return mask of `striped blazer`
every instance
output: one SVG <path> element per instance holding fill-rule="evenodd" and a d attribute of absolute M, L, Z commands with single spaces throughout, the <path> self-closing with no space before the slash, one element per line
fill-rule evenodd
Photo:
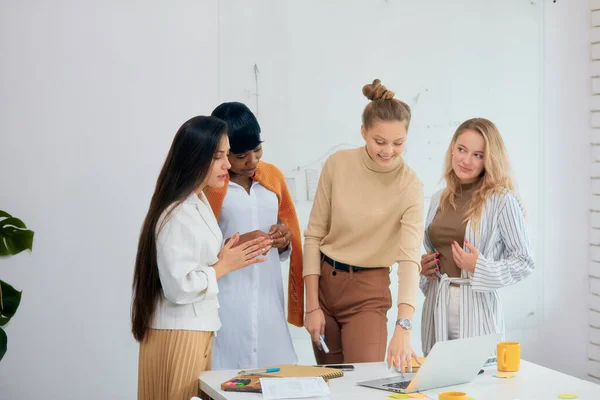
<path fill-rule="evenodd" d="M 524 209 L 519 199 L 511 192 L 505 190 L 488 199 L 483 209 L 479 232 L 476 236 L 469 220 L 466 227 L 465 239 L 480 251 L 474 273 L 463 270 L 460 278 L 451 278 L 444 274 L 437 273 L 437 279 L 431 281 L 421 274 L 420 287 L 425 296 L 425 300 L 422 315 L 422 344 L 424 355 L 427 355 L 436 342 L 448 340 L 447 305 L 450 283 L 460 284 L 459 338 L 464 338 L 495 333 L 504 333 L 504 323 L 500 298 L 496 290 L 523 280 L 534 270 L 534 264 L 524 216 Z M 443 188 L 433 196 L 425 223 L 424 246 L 427 253 L 436 251 L 429 238 L 429 228 L 439 208 Z M 466 252 L 470 251 L 463 245 Z"/>

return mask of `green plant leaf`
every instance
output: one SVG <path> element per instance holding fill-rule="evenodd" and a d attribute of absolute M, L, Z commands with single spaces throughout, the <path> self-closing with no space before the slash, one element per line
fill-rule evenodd
<path fill-rule="evenodd" d="M 2 359 L 5 354 L 7 350 L 7 336 L 5 331 L 1 328 L 0 329 L 0 360 L 2 360 Z"/>
<path fill-rule="evenodd" d="M 12 286 L 4 281 L 0 280 L 0 326 L 6 325 L 15 314 L 20 304 L 22 292 L 17 290 Z"/>
<path fill-rule="evenodd" d="M 12 217 L 10 214 L 0 210 L 0 256 L 15 255 L 25 250 L 32 250 L 34 232 L 28 229 L 24 223 L 20 219 Z"/>

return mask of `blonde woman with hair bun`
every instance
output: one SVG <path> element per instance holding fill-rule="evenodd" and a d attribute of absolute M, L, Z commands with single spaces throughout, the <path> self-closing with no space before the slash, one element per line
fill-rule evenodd
<path fill-rule="evenodd" d="M 303 273 L 306 286 L 306 307 L 305 326 L 312 338 L 315 356 L 318 364 L 332 364 L 385 361 L 399 372 L 412 368 L 411 358 L 416 357 L 411 345 L 411 324 L 419 286 L 420 249 L 423 238 L 424 213 L 423 186 L 415 172 L 406 165 L 401 156 L 405 146 L 411 117 L 410 106 L 394 97 L 394 92 L 388 90 L 377 78 L 373 83 L 363 86 L 363 93 L 370 101 L 363 111 L 361 133 L 366 143 L 364 147 L 336 152 L 326 161 L 321 174 L 305 237 Z M 387 347 L 387 313 L 392 305 L 390 286 L 390 266 L 398 262 L 398 305 L 397 322 L 392 339 Z M 321 339 L 330 351 L 325 352 Z"/>
<path fill-rule="evenodd" d="M 475 118 L 464 122 L 457 128 L 446 153 L 444 171 L 445 187 L 433 196 L 425 224 L 424 246 L 427 253 L 422 256 L 420 286 L 425 296 L 422 318 L 422 346 L 426 356 L 436 342 L 496 333 L 504 333 L 504 323 L 499 295 L 497 289 L 514 284 L 526 278 L 535 269 L 525 219 L 524 207 L 514 191 L 514 184 L 504 143 L 496 126 L 489 119 Z"/>

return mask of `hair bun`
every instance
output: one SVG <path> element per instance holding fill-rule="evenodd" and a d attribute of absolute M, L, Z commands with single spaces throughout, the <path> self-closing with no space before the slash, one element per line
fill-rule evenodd
<path fill-rule="evenodd" d="M 374 79 L 373 83 L 365 85 L 362 90 L 364 95 L 371 101 L 382 100 L 388 100 L 393 98 L 395 94 L 394 92 L 389 90 L 383 85 L 379 79 Z"/>

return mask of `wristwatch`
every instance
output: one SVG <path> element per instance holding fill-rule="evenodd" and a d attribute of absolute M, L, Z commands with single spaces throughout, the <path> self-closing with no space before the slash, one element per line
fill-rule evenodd
<path fill-rule="evenodd" d="M 411 330 L 412 326 L 412 324 L 410 320 L 406 318 L 401 318 L 396 321 L 396 325 L 398 325 L 404 329 L 407 330 Z"/>

